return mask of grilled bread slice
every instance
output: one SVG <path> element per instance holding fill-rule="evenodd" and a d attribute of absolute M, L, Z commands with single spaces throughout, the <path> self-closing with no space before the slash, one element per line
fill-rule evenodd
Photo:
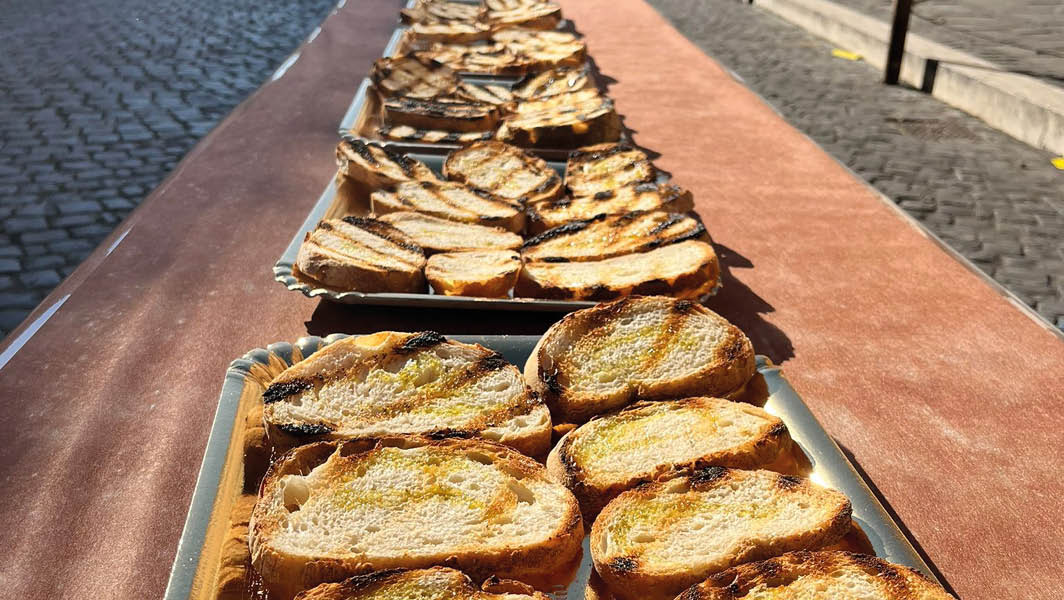
<path fill-rule="evenodd" d="M 560 94 L 578 91 L 595 87 L 591 79 L 589 67 L 585 65 L 578 67 L 559 67 L 526 77 L 514 88 L 513 93 L 515 97 L 527 100 L 536 99 L 541 99 Z"/>
<path fill-rule="evenodd" d="M 521 266 L 520 256 L 517 252 L 505 250 L 485 250 L 477 251 L 436 254 L 429 258 L 425 271 L 430 286 L 437 294 L 448 295 L 500 298 L 506 297 L 516 282 Z"/>
<path fill-rule="evenodd" d="M 627 298 L 571 313 L 549 328 L 530 355 L 524 370 L 526 383 L 546 401 L 557 423 L 583 423 L 593 416 L 620 408 L 637 400 L 658 400 L 703 395 L 722 397 L 744 385 L 756 372 L 755 356 L 749 339 L 737 328 L 705 307 L 686 300 L 653 296 Z"/>
<path fill-rule="evenodd" d="M 382 104 L 385 123 L 392 126 L 404 125 L 418 129 L 434 129 L 463 132 L 492 130 L 498 125 L 500 117 L 498 107 L 492 104 L 446 99 L 427 100 L 411 98 L 387 98 Z"/>
<path fill-rule="evenodd" d="M 596 261 L 632 253 L 645 251 L 688 240 L 708 240 L 705 227 L 694 213 L 689 214 L 671 213 L 659 211 L 634 211 L 621 215 L 599 215 L 586 220 L 575 221 L 550 229 L 526 241 L 522 248 L 522 254 L 526 262 L 573 262 Z"/>
<path fill-rule="evenodd" d="M 690 240 L 645 252 L 625 255 L 599 261 L 554 263 L 550 262 L 529 262 L 522 267 L 515 289 L 515 296 L 563 300 L 579 300 L 606 301 L 633 295 L 662 295 L 697 300 L 713 291 L 720 282 L 720 264 L 711 245 L 697 240 Z"/>
<path fill-rule="evenodd" d="M 685 213 L 694 209 L 693 196 L 689 191 L 672 184 L 640 183 L 621 187 L 608 191 L 599 192 L 591 196 L 565 197 L 527 207 L 528 231 L 533 234 L 538 234 L 549 229 L 571 222 L 589 219 L 601 214 L 610 215 L 625 214 L 633 211 L 666 211 L 674 213 Z"/>
<path fill-rule="evenodd" d="M 763 561 L 741 565 L 716 574 L 705 581 L 684 591 L 676 600 L 756 600 L 770 598 L 828 598 L 872 600 L 955 600 L 943 588 L 915 570 L 871 556 L 844 552 L 819 552 L 797 551 Z"/>
<path fill-rule="evenodd" d="M 502 44 L 522 60 L 529 72 L 534 72 L 561 66 L 579 67 L 586 62 L 586 44 L 575 34 L 562 31 L 548 31 L 525 27 L 506 27 L 493 32 L 492 41 Z"/>
<path fill-rule="evenodd" d="M 644 152 L 627 143 L 608 143 L 582 148 L 571 152 L 568 159 L 565 178 L 566 186 L 574 196 L 592 196 L 600 193 L 611 192 L 624 185 L 652 182 L 656 177 L 656 170 Z"/>
<path fill-rule="evenodd" d="M 426 50 L 416 53 L 422 60 L 439 62 L 458 72 L 485 75 L 523 75 L 529 71 L 528 61 L 516 54 L 503 44 L 489 41 L 485 44 L 456 44 L 434 43 Z"/>
<path fill-rule="evenodd" d="M 475 132 L 459 132 L 429 129 L 419 129 L 404 125 L 395 126 L 386 125 L 379 127 L 378 132 L 382 138 L 398 141 L 434 143 L 470 143 L 478 141 L 491 139 L 494 135 L 493 131 Z"/>
<path fill-rule="evenodd" d="M 400 14 L 401 20 L 404 24 L 454 22 L 473 22 L 484 19 L 486 9 L 482 6 L 465 2 L 455 2 L 443 0 L 421 0 L 414 7 L 401 9 Z"/>
<path fill-rule="evenodd" d="M 517 233 L 524 231 L 525 217 L 521 204 L 478 191 L 456 182 L 419 181 L 415 182 L 402 182 L 392 188 L 374 191 L 371 195 L 372 212 L 379 215 L 402 211 L 413 211 L 453 221 L 498 227 Z"/>
<path fill-rule="evenodd" d="M 621 123 L 612 101 L 593 89 L 585 89 L 579 91 L 555 95 L 546 98 L 526 101 L 516 104 L 514 112 L 504 118 L 497 134 L 498 139 L 523 147 L 546 148 L 574 148 L 607 142 L 615 142 L 620 139 Z"/>
<path fill-rule="evenodd" d="M 273 598 L 286 599 L 303 589 L 365 573 L 396 568 L 421 568 L 446 564 L 481 579 L 494 575 L 527 581 L 564 571 L 579 558 L 584 531 L 576 501 L 566 488 L 550 481 L 541 464 L 507 447 L 479 440 L 449 439 L 434 440 L 410 436 L 371 441 L 322 442 L 301 446 L 274 462 L 262 483 L 250 523 L 249 544 L 253 563 Z"/>
<path fill-rule="evenodd" d="M 444 567 L 433 567 L 426 569 L 395 569 L 356 576 L 339 583 L 322 584 L 297 596 L 296 600 L 516 600 L 549 600 L 549 597 L 520 582 L 490 577 L 479 589 L 469 577 L 460 571 Z"/>
<path fill-rule="evenodd" d="M 426 263 L 424 251 L 406 235 L 391 225 L 371 218 L 347 217 L 341 220 L 327 220 L 320 222 L 316 229 L 308 233 L 297 254 L 296 265 L 299 271 L 328 287 L 344 291 L 417 293 L 425 290 L 424 268 Z"/>
<path fill-rule="evenodd" d="M 436 61 L 423 59 L 413 55 L 380 58 L 376 60 L 370 72 L 370 77 L 379 93 L 385 97 L 400 97 L 429 99 L 452 94 L 456 91 L 459 81 L 454 71 L 448 67 Z"/>
<path fill-rule="evenodd" d="M 339 143 L 336 150 L 336 159 L 340 171 L 344 176 L 367 185 L 372 189 L 389 186 L 403 181 L 438 180 L 430 168 L 415 159 L 376 144 L 367 143 L 360 139 L 348 136 Z"/>
<path fill-rule="evenodd" d="M 279 374 L 263 392 L 264 418 L 268 434 L 289 446 L 312 439 L 347 439 L 374 438 L 397 434 L 418 434 L 435 435 L 460 432 L 497 441 L 534 456 L 544 453 L 550 446 L 550 420 L 548 410 L 537 397 L 526 389 L 519 371 L 498 354 L 479 345 L 454 342 L 435 332 L 410 333 L 382 332 L 374 335 L 347 338 L 333 343 Z"/>
<path fill-rule="evenodd" d="M 842 493 L 815 485 L 805 479 L 786 476 L 770 471 L 748 471 L 709 466 L 686 476 L 640 486 L 617 497 L 606 506 L 592 526 L 590 546 L 595 569 L 619 600 L 668 600 L 711 575 L 742 563 L 761 560 L 796 550 L 820 549 L 842 538 L 851 528 L 851 504 Z"/>
<path fill-rule="evenodd" d="M 468 145 L 449 154 L 443 165 L 443 173 L 446 178 L 464 183 L 474 188 L 500 197 L 530 205 L 558 198 L 562 191 L 562 180 L 554 170 L 542 159 L 514 146 L 496 141 L 485 141 Z"/>
<path fill-rule="evenodd" d="M 555 3 L 551 2 L 517 0 L 489 0 L 485 3 L 487 11 L 484 19 L 497 28 L 504 27 L 519 26 L 532 29 L 551 30 L 557 28 L 561 20 L 561 7 Z"/>
<path fill-rule="evenodd" d="M 460 44 L 466 44 L 488 39 L 491 35 L 491 26 L 485 23 L 474 21 L 463 22 L 459 21 L 450 21 L 448 22 L 418 22 L 411 25 L 408 31 L 415 42 L 429 43 L 434 42 L 442 42 Z"/>
<path fill-rule="evenodd" d="M 547 462 L 548 473 L 571 490 L 579 501 L 584 519 L 590 522 L 608 502 L 621 493 L 643 482 L 666 479 L 712 466 L 752 469 L 769 466 L 791 448 L 791 441 L 782 420 L 755 406 L 717 398 L 695 397 L 681 400 L 638 403 L 622 410 L 590 421 L 565 435 L 550 453 Z"/>
<path fill-rule="evenodd" d="M 456 92 L 456 97 L 468 100 L 500 106 L 506 105 L 514 100 L 514 96 L 510 89 L 504 86 L 493 84 L 476 85 L 468 82 L 461 81 Z"/>
<path fill-rule="evenodd" d="M 380 220 L 392 225 L 404 233 L 429 253 L 495 249 L 500 250 L 514 250 L 521 246 L 522 238 L 518 235 L 501 228 L 452 221 L 416 212 L 393 212 L 381 216 Z"/>

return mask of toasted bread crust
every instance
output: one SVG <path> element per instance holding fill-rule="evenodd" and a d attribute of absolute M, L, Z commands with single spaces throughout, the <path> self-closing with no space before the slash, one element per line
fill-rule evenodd
<path fill-rule="evenodd" d="M 314 443 L 294 449 L 274 462 L 262 482 L 249 529 L 249 541 L 253 565 L 262 577 L 273 598 L 285 600 L 304 590 L 323 583 L 340 581 L 351 576 L 396 568 L 415 569 L 439 566 L 457 568 L 474 577 L 485 579 L 495 575 L 520 580 L 543 578 L 568 568 L 580 554 L 584 531 L 576 500 L 570 494 L 558 511 L 557 526 L 548 539 L 534 546 L 515 546 L 439 554 L 379 556 L 357 555 L 350 556 L 316 557 L 291 554 L 273 544 L 288 510 L 276 504 L 282 479 L 287 475 L 304 475 L 336 454 L 344 459 L 346 464 L 356 465 L 371 452 L 382 447 L 435 447 L 446 452 L 475 453 L 488 459 L 500 469 L 517 477 L 545 482 L 549 481 L 544 468 L 534 460 L 504 446 L 480 440 L 450 439 L 435 440 L 416 436 L 396 436 L 374 441 L 364 440 Z"/>
<path fill-rule="evenodd" d="M 833 543 L 842 538 L 851 527 L 851 504 L 841 493 L 814 485 L 806 479 L 786 476 L 766 471 L 746 471 L 716 467 L 710 467 L 681 478 L 645 484 L 621 494 L 605 507 L 592 526 L 591 541 L 592 557 L 596 570 L 616 597 L 621 600 L 668 600 L 699 581 L 723 570 L 747 562 L 761 560 L 796 550 L 815 550 Z M 732 554 L 719 564 L 688 564 L 681 569 L 664 567 L 647 562 L 639 555 L 626 556 L 602 555 L 601 550 L 604 546 L 608 528 L 621 512 L 664 493 L 666 489 L 680 484 L 697 493 L 710 493 L 716 490 L 726 490 L 744 479 L 768 477 L 775 483 L 776 493 L 822 506 L 833 511 L 827 520 L 813 528 L 784 538 L 757 540 L 745 540 L 736 546 Z"/>
<path fill-rule="evenodd" d="M 756 371 L 755 355 L 750 341 L 739 329 L 705 307 L 690 301 L 658 296 L 633 296 L 571 313 L 549 328 L 537 344 L 525 365 L 524 374 L 526 383 L 541 396 L 550 408 L 555 423 L 584 423 L 593 416 L 614 410 L 639 400 L 660 400 L 702 395 L 722 396 L 744 385 Z M 622 390 L 608 393 L 579 392 L 568 389 L 558 381 L 560 367 L 546 351 L 545 344 L 557 335 L 574 339 L 590 333 L 640 304 L 648 304 L 653 310 L 655 303 L 673 315 L 672 319 L 684 319 L 696 316 L 709 319 L 726 329 L 712 356 L 703 367 L 694 372 L 681 374 L 672 379 L 628 382 Z M 669 333 L 657 342 L 662 345 L 670 343 Z"/>
<path fill-rule="evenodd" d="M 426 569 L 393 569 L 354 576 L 341 582 L 321 584 L 296 596 L 296 600 L 358 600 L 379 595 L 396 597 L 404 592 L 404 584 L 420 583 L 440 592 L 449 593 L 454 600 L 502 600 L 505 594 L 507 600 L 550 600 L 547 596 L 522 583 L 490 577 L 481 588 L 476 587 L 471 579 L 462 572 L 444 567 L 433 567 Z"/>
<path fill-rule="evenodd" d="M 660 481 L 714 466 L 742 469 L 762 468 L 777 460 L 781 453 L 789 451 L 792 442 L 783 421 L 759 408 L 715 398 L 694 397 L 674 401 L 640 402 L 608 415 L 597 417 L 566 435 L 549 454 L 546 465 L 549 474 L 572 491 L 579 501 L 585 521 L 592 522 L 605 505 L 619 494 L 647 482 Z M 573 446 L 586 435 L 596 435 L 590 432 L 593 425 L 623 420 L 638 421 L 654 414 L 662 409 L 693 409 L 709 412 L 731 408 L 753 414 L 765 421 L 756 435 L 740 444 L 722 449 L 708 450 L 700 456 L 684 462 L 658 462 L 648 469 L 628 473 L 624 476 L 612 475 L 604 477 L 586 470 Z M 660 449 L 652 446 L 642 449 L 616 448 L 617 453 L 656 455 Z"/>
<path fill-rule="evenodd" d="M 581 148 L 570 153 L 566 169 L 566 186 L 574 196 L 587 196 L 606 191 L 610 191 L 625 185 L 653 182 L 656 176 L 656 170 L 645 153 L 629 143 L 607 143 Z"/>
<path fill-rule="evenodd" d="M 525 77 L 514 89 L 514 96 L 523 99 L 540 99 L 559 94 L 572 92 L 594 87 L 588 66 L 584 65 L 580 67 L 561 67 Z"/>
<path fill-rule="evenodd" d="M 799 578 L 809 576 L 830 579 L 846 571 L 866 574 L 882 582 L 881 600 L 954 600 L 953 596 L 918 571 L 871 556 L 844 552 L 819 552 L 797 551 L 763 561 L 741 565 L 724 571 L 684 591 L 676 600 L 740 600 L 756 587 L 784 588 Z"/>

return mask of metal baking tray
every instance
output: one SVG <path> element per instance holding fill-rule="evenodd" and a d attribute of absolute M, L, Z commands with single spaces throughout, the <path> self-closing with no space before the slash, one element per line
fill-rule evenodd
<path fill-rule="evenodd" d="M 221 563 L 220 549 L 228 536 L 234 503 L 243 490 L 255 490 L 258 481 L 244 482 L 244 437 L 247 413 L 261 403 L 262 390 L 274 375 L 329 343 L 348 336 L 335 334 L 326 338 L 304 337 L 293 344 L 279 343 L 251 351 L 231 364 L 225 376 L 216 413 L 183 531 L 178 546 L 164 600 L 236 600 L 265 599 L 251 572 L 244 579 L 244 592 L 221 595 L 217 584 Z M 757 368 L 767 390 L 766 410 L 780 417 L 788 427 L 791 436 L 809 464 L 808 474 L 816 483 L 842 491 L 852 501 L 854 522 L 866 537 L 859 544 L 883 559 L 914 568 L 934 579 L 934 574 L 843 453 L 783 376 L 782 370 L 760 355 Z M 450 336 L 459 341 L 480 344 L 499 352 L 514 365 L 523 365 L 539 338 L 534 336 L 483 335 L 479 336 Z M 590 558 L 585 539 L 584 557 L 575 577 L 566 588 L 551 594 L 555 600 L 578 600 L 583 598 L 591 572 Z"/>
<path fill-rule="evenodd" d="M 311 298 L 323 298 L 343 304 L 400 306 L 407 307 L 440 307 L 518 311 L 567 312 L 592 306 L 597 302 L 524 298 L 484 298 L 464 296 L 450 296 L 435 294 L 430 288 L 424 293 L 367 293 L 326 288 L 316 281 L 301 274 L 295 264 L 299 249 L 307 233 L 313 230 L 322 219 L 339 218 L 350 215 L 363 216 L 369 214 L 368 191 L 349 181 L 338 183 L 338 178 L 334 178 L 323 192 L 273 268 L 274 278 L 291 291 L 298 291 Z M 438 174 L 442 168 L 444 156 L 427 154 L 407 153 L 412 157 L 423 162 Z M 564 174 L 565 162 L 547 161 L 560 175 Z M 716 294 L 722 285 L 720 278 L 718 284 L 703 300 Z M 667 175 L 660 174 L 661 181 L 667 181 Z"/>

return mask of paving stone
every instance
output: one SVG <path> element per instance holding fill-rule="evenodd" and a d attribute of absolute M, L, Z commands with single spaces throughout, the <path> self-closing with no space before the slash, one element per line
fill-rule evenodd
<path fill-rule="evenodd" d="M 771 103 L 782 116 L 983 270 L 1034 307 L 1051 322 L 1059 322 L 1063 315 L 1055 312 L 1064 301 L 1064 174 L 1050 166 L 1050 154 L 1026 145 L 912 88 L 882 85 L 882 72 L 863 62 L 832 58 L 832 45 L 779 18 L 746 3 L 726 1 L 649 0 L 689 39 L 742 78 L 744 83 Z M 943 7 L 954 7 L 970 14 L 992 13 L 1001 20 L 988 20 L 996 34 L 1027 44 L 1024 28 L 1009 31 L 1019 21 L 1032 20 L 1064 26 L 1061 3 L 1018 0 L 922 0 L 913 10 L 933 13 Z M 851 6 L 891 7 L 894 0 L 833 0 Z M 1036 42 L 1064 46 L 1064 35 Z M 1034 19 L 1021 15 L 1028 6 Z M 1057 59 L 1056 66 L 1064 71 L 1064 60 Z"/>
<path fill-rule="evenodd" d="M 53 288 L 60 283 L 61 279 L 58 273 L 55 270 L 45 269 L 43 270 L 27 271 L 20 274 L 19 278 L 24 286 L 31 288 Z"/>
<path fill-rule="evenodd" d="M 17 277 L 0 280 L 1 290 L 33 294 L 38 301 L 48 293 L 55 278 L 66 276 L 165 176 L 198 139 L 260 85 L 335 5 L 335 0 L 310 0 L 296 3 L 268 0 L 252 3 L 241 0 L 189 0 L 178 11 L 163 3 L 133 0 L 73 4 L 52 0 L 7 3 L 3 9 L 3 32 L 0 41 L 0 179 L 0 259 L 22 259 L 27 273 L 44 269 L 51 273 L 31 276 L 27 286 Z M 0 337 L 7 333 L 35 303 L 26 301 L 19 308 L 0 303 Z M 75 240 L 64 239 L 72 235 L 85 236 Z"/>

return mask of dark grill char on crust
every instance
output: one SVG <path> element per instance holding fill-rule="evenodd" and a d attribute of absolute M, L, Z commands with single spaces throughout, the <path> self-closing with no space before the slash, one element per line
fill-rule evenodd
<path fill-rule="evenodd" d="M 918 571 L 871 556 L 839 551 L 797 551 L 763 561 L 737 566 L 712 576 L 704 582 L 688 588 L 676 600 L 740 600 L 755 588 L 783 588 L 804 577 L 830 579 L 846 572 L 859 573 L 878 580 L 882 598 L 893 600 L 952 600 L 953 596 Z"/>
<path fill-rule="evenodd" d="M 526 261 L 594 261 L 637 252 L 643 252 L 666 245 L 694 239 L 704 240 L 708 237 L 704 226 L 696 215 L 653 211 L 636 211 L 615 216 L 599 215 L 590 219 L 574 221 L 546 231 L 526 241 L 522 247 L 522 255 Z"/>
<path fill-rule="evenodd" d="M 340 172 L 345 176 L 376 187 L 390 185 L 401 181 L 416 180 L 435 180 L 436 176 L 428 167 L 419 161 L 380 145 L 370 143 L 346 134 L 336 148 L 336 159 Z"/>

